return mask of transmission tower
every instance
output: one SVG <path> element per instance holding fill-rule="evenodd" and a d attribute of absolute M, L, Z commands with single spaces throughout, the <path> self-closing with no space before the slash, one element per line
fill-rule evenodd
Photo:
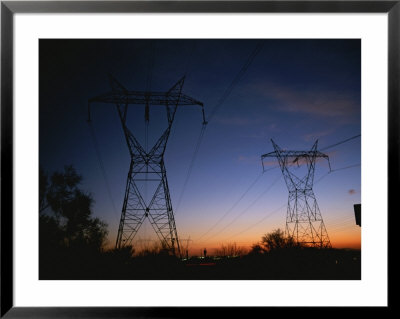
<path fill-rule="evenodd" d="M 180 251 L 180 247 L 167 180 L 166 170 L 164 162 L 164 156 L 167 143 L 178 106 L 201 105 L 203 116 L 203 125 L 205 122 L 204 108 L 202 103 L 182 93 L 182 89 L 184 82 L 184 77 L 177 82 L 168 92 L 147 92 L 129 91 L 110 75 L 111 92 L 89 99 L 89 122 L 90 120 L 90 105 L 96 102 L 113 104 L 116 106 L 131 158 L 117 237 L 116 244 L 117 249 L 131 244 L 134 238 L 146 218 L 149 220 L 163 247 L 169 250 L 174 254 Z M 146 131 L 146 139 L 150 112 L 150 106 L 162 106 L 166 108 L 167 124 L 165 131 L 149 151 L 141 145 L 129 129 L 127 123 L 128 105 L 144 105 L 144 116 Z M 153 196 L 148 201 L 142 194 L 143 184 L 155 184 Z"/>
<path fill-rule="evenodd" d="M 330 168 L 329 157 L 317 150 L 318 139 L 314 144 L 310 151 L 295 151 L 283 150 L 271 139 L 275 151 L 260 156 L 264 167 L 264 158 L 271 157 L 277 158 L 283 175 L 289 192 L 285 232 L 288 237 L 292 238 L 298 243 L 313 247 L 326 248 L 330 248 L 331 244 L 313 191 L 314 172 L 317 158 L 326 158 Z M 303 175 L 301 178 L 297 176 L 294 171 L 301 166 L 306 167 L 306 172 L 302 171 Z"/>

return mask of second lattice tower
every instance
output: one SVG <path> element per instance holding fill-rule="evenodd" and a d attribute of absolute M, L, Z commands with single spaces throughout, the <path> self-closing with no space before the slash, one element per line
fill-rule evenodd
<path fill-rule="evenodd" d="M 316 141 L 310 151 L 297 151 L 283 150 L 271 139 L 275 151 L 262 155 L 262 161 L 264 164 L 264 158 L 271 157 L 277 158 L 283 175 L 289 192 L 285 233 L 287 237 L 294 239 L 296 243 L 306 246 L 325 248 L 330 248 L 331 244 L 313 190 L 314 174 L 316 162 L 318 158 L 323 158 L 327 159 L 329 164 L 329 157 L 317 150 L 318 141 Z M 302 177 L 298 177 L 293 170 L 303 165 L 307 168 L 306 172 Z"/>

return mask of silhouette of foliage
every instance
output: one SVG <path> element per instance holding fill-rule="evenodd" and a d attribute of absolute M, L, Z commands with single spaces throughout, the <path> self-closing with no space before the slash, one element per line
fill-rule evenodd
<path fill-rule="evenodd" d="M 55 275 L 68 272 L 72 274 L 95 261 L 105 244 L 108 232 L 106 223 L 92 216 L 93 197 L 79 188 L 82 178 L 76 171 L 73 166 L 65 166 L 63 172 L 55 172 L 49 177 L 40 166 L 39 171 L 39 266 L 40 278 L 51 274 Z"/>
<path fill-rule="evenodd" d="M 265 250 L 258 242 L 257 244 L 253 244 L 249 252 L 250 255 L 259 255 L 264 253 L 265 251 Z"/>
<path fill-rule="evenodd" d="M 73 166 L 65 166 L 63 172 L 54 172 L 50 178 L 50 184 L 42 169 L 40 169 L 40 182 L 42 183 L 39 188 L 40 192 L 40 204 L 42 209 L 49 207 L 54 214 L 59 227 L 64 234 L 64 243 L 67 247 L 87 245 L 95 249 L 101 249 L 105 241 L 108 232 L 107 226 L 104 222 L 97 218 L 92 218 L 92 211 L 93 199 L 91 195 L 81 190 L 78 186 L 82 180 L 82 176 L 77 173 Z"/>
<path fill-rule="evenodd" d="M 261 240 L 261 244 L 263 249 L 268 252 L 286 248 L 289 248 L 300 247 L 300 245 L 294 241 L 294 239 L 290 237 L 285 237 L 284 233 L 281 229 L 277 229 L 264 235 Z"/>

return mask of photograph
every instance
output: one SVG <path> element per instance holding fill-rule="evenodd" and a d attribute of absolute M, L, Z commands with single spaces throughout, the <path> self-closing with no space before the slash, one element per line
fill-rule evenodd
<path fill-rule="evenodd" d="M 362 47 L 360 38 L 307 39 L 231 38 L 59 39 L 43 38 L 39 40 L 39 165 L 38 170 L 39 280 L 361 280 L 361 61 Z"/>

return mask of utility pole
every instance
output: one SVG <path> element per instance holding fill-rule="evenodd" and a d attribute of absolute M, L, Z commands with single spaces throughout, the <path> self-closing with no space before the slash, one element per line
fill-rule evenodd
<path fill-rule="evenodd" d="M 271 139 L 275 151 L 265 154 L 261 156 L 262 163 L 264 169 L 264 158 L 271 157 L 277 158 L 289 192 L 286 222 L 286 236 L 294 239 L 297 243 L 313 247 L 326 248 L 330 248 L 331 244 L 313 191 L 314 173 L 317 158 L 327 158 L 330 169 L 329 157 L 317 150 L 318 139 L 314 144 L 310 151 L 297 151 L 283 150 Z M 306 167 L 303 177 L 298 177 L 295 172 L 301 166 Z"/>
<path fill-rule="evenodd" d="M 193 98 L 182 93 L 182 89 L 184 82 L 184 77 L 179 80 L 173 87 L 166 92 L 149 92 L 129 91 L 110 75 L 111 91 L 91 99 L 88 104 L 89 122 L 90 120 L 90 108 L 92 103 L 108 103 L 116 106 L 131 158 L 129 171 L 127 177 L 125 194 L 122 209 L 116 242 L 116 249 L 132 244 L 134 238 L 146 217 L 149 220 L 163 247 L 176 254 L 176 248 L 180 254 L 180 246 L 172 206 L 164 161 L 164 156 L 167 143 L 178 106 L 196 105 L 201 107 L 203 118 L 203 124 L 206 124 L 203 103 L 198 101 Z M 166 128 L 161 136 L 150 150 L 142 146 L 129 129 L 127 121 L 128 106 L 139 105 L 144 106 L 144 117 L 146 128 L 146 145 L 147 147 L 148 124 L 150 120 L 150 107 L 157 106 L 165 107 L 167 122 Z M 155 183 L 153 196 L 148 201 L 142 194 L 141 185 Z"/>

